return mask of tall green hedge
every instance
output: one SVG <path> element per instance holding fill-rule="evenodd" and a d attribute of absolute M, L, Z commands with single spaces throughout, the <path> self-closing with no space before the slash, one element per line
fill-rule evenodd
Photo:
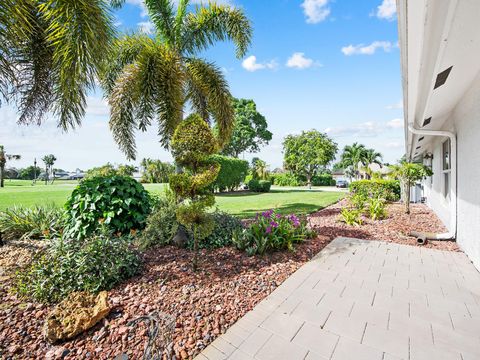
<path fill-rule="evenodd" d="M 350 192 L 361 195 L 366 198 L 374 196 L 379 195 L 383 197 L 388 201 L 399 201 L 401 192 L 400 186 L 400 182 L 396 180 L 359 180 L 351 183 L 349 187 Z"/>
<path fill-rule="evenodd" d="M 306 186 L 307 182 L 306 178 L 301 176 L 297 176 L 289 172 L 284 173 L 274 174 L 270 174 L 270 180 L 274 185 L 281 186 Z M 334 186 L 336 183 L 331 174 L 322 174 L 313 176 L 312 181 L 312 186 Z"/>
<path fill-rule="evenodd" d="M 222 192 L 227 190 L 229 191 L 233 191 L 237 188 L 244 182 L 248 172 L 248 163 L 247 161 L 221 155 L 213 155 L 209 159 L 220 164 L 221 168 L 219 173 L 213 185 L 213 190 Z"/>

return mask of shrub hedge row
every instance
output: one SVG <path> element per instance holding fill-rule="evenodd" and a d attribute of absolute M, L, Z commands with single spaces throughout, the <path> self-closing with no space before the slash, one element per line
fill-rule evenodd
<path fill-rule="evenodd" d="M 271 185 L 271 181 L 253 179 L 248 182 L 248 187 L 250 191 L 255 192 L 261 192 L 265 193 L 270 191 Z"/>
<path fill-rule="evenodd" d="M 297 176 L 291 173 L 287 172 L 288 173 L 270 174 L 270 180 L 274 185 L 281 186 L 303 186 L 307 185 L 307 181 L 305 177 Z M 312 178 L 312 186 L 334 186 L 336 183 L 332 176 L 329 174 L 320 174 L 322 175 L 317 175 Z"/>
<path fill-rule="evenodd" d="M 213 184 L 214 190 L 222 192 L 227 190 L 229 191 L 233 191 L 237 188 L 243 183 L 248 172 L 248 162 L 244 160 L 229 157 L 220 155 L 214 155 L 210 157 L 211 160 L 220 164 L 221 168 L 217 178 Z"/>
<path fill-rule="evenodd" d="M 366 198 L 372 197 L 373 195 L 382 197 L 388 201 L 399 201 L 401 192 L 400 186 L 400 182 L 396 180 L 359 180 L 351 183 L 349 187 L 350 192 L 354 193 Z"/>

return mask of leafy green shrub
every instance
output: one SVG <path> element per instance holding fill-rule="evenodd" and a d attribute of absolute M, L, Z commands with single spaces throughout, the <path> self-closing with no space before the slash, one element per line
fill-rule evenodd
<path fill-rule="evenodd" d="M 349 188 L 352 193 L 361 195 L 366 198 L 375 197 L 380 197 L 388 201 L 398 201 L 400 198 L 400 182 L 396 180 L 358 180 L 360 181 L 355 181 L 350 184 Z"/>
<path fill-rule="evenodd" d="M 248 186 L 249 190 L 253 192 L 259 192 L 264 193 L 269 192 L 271 187 L 271 183 L 270 181 L 253 179 L 249 181 Z"/>
<path fill-rule="evenodd" d="M 306 181 L 301 180 L 299 177 L 289 172 L 285 173 L 273 174 L 270 175 L 270 180 L 274 185 L 281 186 L 302 186 L 306 185 Z"/>
<path fill-rule="evenodd" d="M 86 171 L 85 175 L 85 179 L 90 179 L 90 178 L 102 176 L 102 177 L 121 176 L 132 176 L 136 169 L 133 165 L 120 165 L 116 167 L 112 164 L 108 163 L 99 167 L 95 167 Z"/>
<path fill-rule="evenodd" d="M 379 197 L 373 197 L 368 199 L 368 211 L 369 215 L 372 220 L 378 220 L 383 219 L 387 217 L 386 204 L 385 200 Z"/>
<path fill-rule="evenodd" d="M 82 291 L 97 292 L 110 289 L 117 284 L 137 274 L 141 264 L 139 256 L 131 247 L 127 238 L 123 237 L 112 237 L 104 235 L 96 235 L 80 241 L 76 240 L 66 241 L 62 239 L 58 239 L 44 252 L 37 255 L 26 269 L 17 273 L 16 284 L 17 292 L 21 295 L 29 297 L 42 302 L 59 302 L 72 291 Z"/>
<path fill-rule="evenodd" d="M 225 247 L 233 245 L 233 239 L 234 233 L 243 229 L 242 221 L 236 217 L 224 212 L 218 211 L 212 213 L 212 217 L 215 224 L 213 228 L 212 233 L 207 237 L 200 243 L 200 248 L 211 249 Z M 193 244 L 190 239 L 188 246 L 193 249 Z"/>
<path fill-rule="evenodd" d="M 65 225 L 65 221 L 64 210 L 54 206 L 37 206 L 31 207 L 16 206 L 0 212 L 0 231 L 3 235 L 5 239 L 22 239 L 26 238 L 33 239 L 48 239 L 60 236 Z"/>
<path fill-rule="evenodd" d="M 212 186 L 215 191 L 233 191 L 239 187 L 244 181 L 248 173 L 249 165 L 247 161 L 235 158 L 219 155 L 214 155 L 209 158 L 216 163 L 220 164 L 220 171 L 215 181 Z"/>
<path fill-rule="evenodd" d="M 315 186 L 334 186 L 336 185 L 336 181 L 333 179 L 332 175 L 328 174 L 321 174 L 319 175 L 314 175 L 312 178 L 312 185 Z"/>
<path fill-rule="evenodd" d="M 294 250 L 294 244 L 302 241 L 315 235 L 313 231 L 308 229 L 307 225 L 305 220 L 301 220 L 293 214 L 284 216 L 278 214 L 273 210 L 269 210 L 257 215 L 255 221 L 246 228 L 241 231 L 236 231 L 233 237 L 233 241 L 235 245 L 239 250 L 246 251 L 249 256 L 257 254 L 262 255 L 269 252 L 288 249 L 289 250 Z"/>
<path fill-rule="evenodd" d="M 362 210 L 354 209 L 343 208 L 341 211 L 340 216 L 341 221 L 342 221 L 348 225 L 353 226 L 358 226 L 362 224 L 362 220 L 361 216 L 362 214 Z"/>
<path fill-rule="evenodd" d="M 355 193 L 350 195 L 348 199 L 348 200 L 350 204 L 354 209 L 362 211 L 365 209 L 366 205 L 368 199 L 361 194 Z"/>
<path fill-rule="evenodd" d="M 143 183 L 167 183 L 169 180 L 169 176 L 175 173 L 175 166 L 167 162 L 163 162 L 159 160 L 147 159 L 143 159 L 141 163 L 141 167 L 143 168 L 143 173 L 140 182 Z"/>
<path fill-rule="evenodd" d="M 138 238 L 137 241 L 140 247 L 144 249 L 157 245 L 169 245 L 176 234 L 180 226 L 176 217 L 177 205 L 175 198 L 166 192 L 166 196 L 157 198 L 152 212 L 148 217 L 146 221 L 146 226 L 142 233 Z"/>
<path fill-rule="evenodd" d="M 83 238 L 95 232 L 98 227 L 99 222 L 104 223 L 109 231 L 117 233 L 126 234 L 133 230 L 143 229 L 145 225 L 147 216 L 150 212 L 151 202 L 151 198 L 147 192 L 140 183 L 130 177 L 118 176 L 110 177 L 95 177 L 82 181 L 80 185 L 76 187 L 66 205 L 69 235 L 79 238 Z"/>

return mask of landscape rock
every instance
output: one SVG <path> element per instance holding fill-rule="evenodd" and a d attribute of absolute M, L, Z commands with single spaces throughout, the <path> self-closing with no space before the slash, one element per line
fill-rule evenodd
<path fill-rule="evenodd" d="M 97 295 L 85 292 L 75 292 L 71 294 L 54 308 L 47 316 L 44 325 L 44 336 L 49 342 L 54 343 L 60 340 L 70 339 L 92 327 L 107 315 L 110 310 L 107 299 L 108 293 L 104 291 Z"/>

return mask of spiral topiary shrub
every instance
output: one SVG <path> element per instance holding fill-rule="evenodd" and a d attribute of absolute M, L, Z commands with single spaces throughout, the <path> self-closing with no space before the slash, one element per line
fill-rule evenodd
<path fill-rule="evenodd" d="M 126 234 L 133 230 L 143 229 L 150 211 L 151 199 L 148 193 L 140 183 L 130 177 L 120 176 L 95 177 L 82 181 L 80 185 L 76 187 L 66 204 L 68 233 L 71 237 L 84 238 L 95 232 L 101 222 L 110 232 Z"/>
<path fill-rule="evenodd" d="M 221 166 L 207 158 L 217 151 L 217 142 L 208 124 L 197 114 L 193 114 L 179 124 L 175 131 L 171 143 L 171 147 L 175 162 L 186 170 L 184 173 L 170 175 L 170 186 L 180 201 L 176 214 L 179 223 L 185 226 L 193 235 L 193 248 L 194 252 L 193 265 L 194 270 L 197 270 L 198 262 L 199 242 L 209 236 L 214 228 L 214 222 L 211 215 L 206 210 L 214 205 L 215 201 L 211 186 L 217 177 Z"/>

